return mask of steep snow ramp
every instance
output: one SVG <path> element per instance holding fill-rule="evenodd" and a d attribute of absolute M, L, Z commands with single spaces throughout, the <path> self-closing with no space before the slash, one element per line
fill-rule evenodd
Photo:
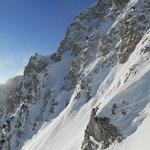
<path fill-rule="evenodd" d="M 124 141 L 122 143 L 118 144 L 117 143 L 110 146 L 111 147 L 106 150 L 149 150 L 150 148 L 150 141 L 149 143 L 150 135 L 150 127 L 149 129 L 150 121 L 150 116 L 148 116 L 143 122 L 136 132 L 130 136 Z M 150 108 L 150 107 L 148 108 L 149 110 Z"/>

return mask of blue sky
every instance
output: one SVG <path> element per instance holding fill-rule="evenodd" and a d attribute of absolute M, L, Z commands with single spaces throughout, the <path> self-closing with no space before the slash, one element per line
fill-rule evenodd
<path fill-rule="evenodd" d="M 37 52 L 44 55 L 49 54 L 57 50 L 60 42 L 63 38 L 67 27 L 72 21 L 75 16 L 78 15 L 81 10 L 87 8 L 97 0 L 0 0 L 0 83 L 4 82 L 8 79 L 14 76 L 22 73 L 25 65 L 27 64 L 29 57 L 33 54 Z"/>

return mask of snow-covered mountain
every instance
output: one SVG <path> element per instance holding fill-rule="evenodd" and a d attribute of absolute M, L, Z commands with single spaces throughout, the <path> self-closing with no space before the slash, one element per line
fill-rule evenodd
<path fill-rule="evenodd" d="M 103 149 L 112 150 L 150 150 L 150 144 L 148 140 L 150 137 L 150 73 L 150 4 L 149 0 L 99 0 L 94 5 L 83 11 L 76 17 L 74 21 L 68 28 L 64 39 L 61 43 L 57 52 L 49 56 L 43 56 L 36 54 L 31 57 L 22 77 L 17 77 L 8 81 L 6 85 L 0 85 L 0 149 L 5 150 L 99 150 Z"/>

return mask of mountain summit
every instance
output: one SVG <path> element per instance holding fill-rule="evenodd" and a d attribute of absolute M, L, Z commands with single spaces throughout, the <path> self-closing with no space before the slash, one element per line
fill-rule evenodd
<path fill-rule="evenodd" d="M 23 76 L 13 79 L 5 85 L 0 85 L 0 150 L 94 150 L 100 150 L 104 149 L 111 150 L 150 150 L 150 144 L 148 140 L 150 137 L 150 131 L 149 127 L 150 123 L 150 33 L 150 0 L 99 0 L 94 5 L 83 11 L 77 16 L 67 30 L 64 38 L 55 54 L 48 56 L 43 56 L 37 53 L 31 57 L 28 64 L 25 68 Z"/>

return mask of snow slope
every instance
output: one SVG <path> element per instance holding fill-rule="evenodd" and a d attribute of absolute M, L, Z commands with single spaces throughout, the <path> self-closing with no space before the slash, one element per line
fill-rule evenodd
<path fill-rule="evenodd" d="M 150 117 L 148 116 L 143 122 L 135 133 L 133 134 L 120 144 L 116 144 L 109 146 L 111 147 L 107 149 L 110 150 L 149 150 L 150 146 L 149 140 L 150 138 L 150 133 L 149 135 L 150 131 L 149 125 L 150 123 Z"/>

